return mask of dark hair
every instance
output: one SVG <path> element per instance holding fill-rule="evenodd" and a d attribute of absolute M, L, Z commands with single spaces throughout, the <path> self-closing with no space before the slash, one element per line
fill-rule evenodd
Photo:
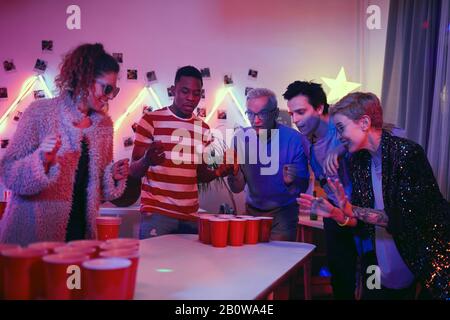
<path fill-rule="evenodd" d="M 371 126 L 377 129 L 381 129 L 383 125 L 383 113 L 380 101 L 376 95 L 370 92 L 366 93 L 362 92 L 354 92 L 347 95 L 337 102 L 330 110 L 332 116 L 338 114 L 342 114 L 346 116 L 351 120 L 356 121 L 362 118 L 362 116 L 367 115 L 371 120 Z"/>
<path fill-rule="evenodd" d="M 200 80 L 202 86 L 203 86 L 203 82 L 201 73 L 198 69 L 194 67 L 189 65 L 190 66 L 185 66 L 178 69 L 176 73 L 175 80 L 175 84 L 179 81 L 182 76 L 188 77 L 192 77 L 197 79 Z"/>
<path fill-rule="evenodd" d="M 317 83 L 304 81 L 296 81 L 288 85 L 286 91 L 283 95 L 284 99 L 289 100 L 293 98 L 298 95 L 302 95 L 308 98 L 309 103 L 312 105 L 316 111 L 320 105 L 323 105 L 323 115 L 328 113 L 329 106 L 327 102 L 327 98 L 325 93 L 321 85 Z"/>
<path fill-rule="evenodd" d="M 73 98 L 78 96 L 81 92 L 87 92 L 89 87 L 95 79 L 105 73 L 111 72 L 118 73 L 120 69 L 119 65 L 115 58 L 105 52 L 103 45 L 99 43 L 93 44 L 84 44 L 77 47 L 65 55 L 60 67 L 60 72 L 55 81 L 60 93 L 69 92 Z"/>

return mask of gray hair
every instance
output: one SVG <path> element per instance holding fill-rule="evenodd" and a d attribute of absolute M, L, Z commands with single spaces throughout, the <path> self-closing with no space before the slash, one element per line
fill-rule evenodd
<path fill-rule="evenodd" d="M 261 97 L 268 97 L 268 101 L 265 107 L 265 109 L 270 109 L 268 110 L 276 109 L 278 105 L 276 96 L 274 92 L 266 88 L 257 88 L 250 90 L 247 95 L 247 101 L 251 99 L 253 99 Z"/>

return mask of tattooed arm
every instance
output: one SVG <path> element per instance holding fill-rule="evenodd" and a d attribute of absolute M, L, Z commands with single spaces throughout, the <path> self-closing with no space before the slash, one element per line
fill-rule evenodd
<path fill-rule="evenodd" d="M 386 227 L 388 224 L 389 219 L 387 215 L 384 210 L 378 210 L 370 208 L 363 208 L 355 206 L 351 206 L 352 208 L 352 216 L 360 220 L 369 224 L 372 224 L 381 226 Z"/>
<path fill-rule="evenodd" d="M 356 218 L 366 223 L 371 224 L 387 227 L 389 219 L 387 215 L 384 210 L 378 210 L 370 208 L 363 208 L 352 205 L 347 198 L 345 191 L 342 185 L 338 179 L 333 180 L 329 178 L 327 180 L 328 185 L 335 195 L 338 202 L 339 208 L 343 211 L 345 215 L 352 218 Z"/>

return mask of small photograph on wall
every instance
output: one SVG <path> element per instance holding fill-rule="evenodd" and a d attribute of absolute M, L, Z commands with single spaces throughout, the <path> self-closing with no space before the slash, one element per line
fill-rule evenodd
<path fill-rule="evenodd" d="M 168 96 L 169 98 L 173 98 L 174 94 L 173 93 L 173 86 L 169 87 L 167 89 Z"/>
<path fill-rule="evenodd" d="M 246 87 L 245 90 L 245 96 L 247 96 L 249 91 L 253 90 L 255 88 L 250 87 Z"/>
<path fill-rule="evenodd" d="M 41 45 L 43 53 L 44 52 L 52 52 L 53 50 L 53 41 L 51 40 L 42 40 Z"/>
<path fill-rule="evenodd" d="M 34 68 L 34 70 L 39 72 L 42 73 L 46 71 L 48 63 L 46 61 L 39 59 L 37 59 Z"/>
<path fill-rule="evenodd" d="M 112 55 L 116 60 L 119 63 L 123 63 L 123 53 L 112 53 Z"/>
<path fill-rule="evenodd" d="M 205 99 L 205 90 L 206 89 L 202 88 L 201 95 L 201 99 Z"/>
<path fill-rule="evenodd" d="M 153 111 L 153 107 L 152 106 L 144 105 L 143 107 L 142 114 L 147 114 L 152 112 Z"/>
<path fill-rule="evenodd" d="M 232 75 L 231 74 L 228 74 L 224 75 L 224 84 L 227 85 L 232 85 L 233 83 Z"/>
<path fill-rule="evenodd" d="M 258 75 L 258 71 L 253 69 L 249 69 L 248 74 L 249 78 L 254 79 L 256 79 Z"/>
<path fill-rule="evenodd" d="M 45 92 L 42 90 L 35 90 L 33 93 L 34 98 L 35 100 L 39 99 L 43 99 L 47 96 L 45 96 Z"/>
<path fill-rule="evenodd" d="M 198 107 L 197 110 L 197 116 L 203 118 L 207 117 L 206 116 L 206 108 L 200 107 Z"/>
<path fill-rule="evenodd" d="M 14 121 L 18 122 L 20 119 L 23 113 L 24 112 L 18 111 L 17 111 L 13 118 Z"/>
<path fill-rule="evenodd" d="M 146 73 L 147 81 L 151 83 L 157 81 L 157 79 L 155 71 L 150 71 Z"/>
<path fill-rule="evenodd" d="M 9 144 L 9 139 L 1 139 L 0 142 L 1 149 L 3 149 L 7 148 L 7 147 Z"/>
<path fill-rule="evenodd" d="M 8 98 L 8 94 L 7 89 L 6 87 L 0 87 L 0 99 L 4 99 Z"/>
<path fill-rule="evenodd" d="M 217 119 L 222 120 L 226 120 L 227 118 L 227 114 L 226 110 L 220 109 L 217 112 Z"/>
<path fill-rule="evenodd" d="M 133 146 L 134 142 L 134 141 L 132 137 L 126 137 L 124 138 L 123 139 L 123 144 L 125 148 L 128 148 Z"/>
<path fill-rule="evenodd" d="M 127 79 L 130 80 L 137 80 L 138 76 L 138 74 L 137 69 L 127 69 Z"/>
<path fill-rule="evenodd" d="M 6 72 L 12 72 L 16 70 L 16 67 L 13 61 L 13 59 L 8 59 L 3 61 L 3 67 Z"/>
<path fill-rule="evenodd" d="M 211 78 L 210 69 L 209 67 L 205 67 L 207 68 L 203 68 L 199 71 L 201 71 L 202 78 L 205 79 L 209 79 Z"/>
<path fill-rule="evenodd" d="M 132 123 L 134 124 L 131 126 L 133 132 L 136 132 L 138 125 L 139 124 L 135 122 L 136 123 Z"/>

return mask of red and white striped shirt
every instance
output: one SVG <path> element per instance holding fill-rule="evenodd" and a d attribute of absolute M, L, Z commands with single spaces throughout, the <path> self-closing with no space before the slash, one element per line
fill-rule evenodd
<path fill-rule="evenodd" d="M 135 145 L 147 147 L 154 141 L 162 141 L 166 158 L 161 165 L 150 166 L 143 180 L 141 191 L 141 212 L 150 213 L 158 213 L 182 220 L 192 220 L 189 215 L 197 213 L 199 206 L 197 180 L 197 166 L 201 161 L 201 153 L 199 156 L 199 145 L 206 146 L 209 142 L 209 126 L 199 118 L 193 115 L 190 119 L 183 119 L 176 116 L 169 108 L 165 107 L 156 111 L 145 114 L 138 123 L 135 134 Z"/>

